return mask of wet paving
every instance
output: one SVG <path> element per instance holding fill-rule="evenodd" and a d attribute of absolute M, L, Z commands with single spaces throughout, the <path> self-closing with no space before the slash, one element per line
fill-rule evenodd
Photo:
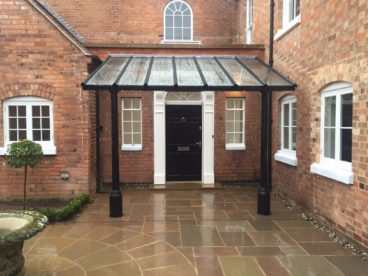
<path fill-rule="evenodd" d="M 257 216 L 256 207 L 256 188 L 231 188 L 208 190 L 124 190 L 124 216 L 120 218 L 109 218 L 108 194 L 98 195 L 92 204 L 87 207 L 74 223 L 49 225 L 43 232 L 25 243 L 24 250 L 26 260 L 25 267 L 26 275 L 158 275 L 162 276 L 169 275 L 207 275 L 212 276 L 221 275 L 232 276 L 249 275 L 253 276 L 262 275 L 368 275 L 368 263 L 360 260 L 313 226 L 275 200 L 271 202 L 272 216 Z"/>

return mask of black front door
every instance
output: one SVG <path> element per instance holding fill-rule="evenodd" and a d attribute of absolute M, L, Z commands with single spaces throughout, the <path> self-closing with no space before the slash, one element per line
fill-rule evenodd
<path fill-rule="evenodd" d="M 202 161 L 202 106 L 184 106 L 168 105 L 166 108 L 166 181 L 201 181 Z"/>

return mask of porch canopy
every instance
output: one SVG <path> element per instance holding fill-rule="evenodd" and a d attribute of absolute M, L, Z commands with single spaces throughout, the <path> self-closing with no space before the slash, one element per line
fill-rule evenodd
<path fill-rule="evenodd" d="M 272 91 L 294 91 L 297 85 L 254 56 L 177 56 L 121 55 L 110 55 L 87 79 L 82 85 L 85 90 L 92 90 L 99 91 L 106 90 L 110 92 L 111 98 L 111 128 L 112 150 L 112 189 L 110 195 L 110 217 L 119 217 L 123 215 L 122 208 L 122 196 L 119 185 L 119 141 L 118 104 L 117 93 L 122 90 L 156 91 L 155 90 L 192 92 L 197 91 L 256 91 L 261 92 L 262 99 L 261 132 L 261 181 L 258 193 L 258 214 L 269 215 L 270 211 L 271 165 L 271 151 Z M 98 122 L 99 115 L 97 113 L 95 122 Z M 96 103 L 98 98 L 99 93 L 96 93 Z M 95 138 L 98 142 L 98 133 Z M 96 130 L 100 129 L 97 125 Z"/>
<path fill-rule="evenodd" d="M 185 91 L 260 91 L 266 88 L 275 91 L 283 91 L 294 90 L 296 85 L 285 77 L 254 56 L 146 56 L 110 55 L 102 65 L 82 84 L 84 89 L 91 90 L 146 90 Z"/>

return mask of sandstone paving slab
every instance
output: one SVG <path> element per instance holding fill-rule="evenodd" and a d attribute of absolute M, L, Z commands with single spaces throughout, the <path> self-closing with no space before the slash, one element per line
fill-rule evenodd
<path fill-rule="evenodd" d="M 109 276 L 119 276 L 123 275 L 136 276 L 140 276 L 142 275 L 141 271 L 139 267 L 135 261 L 130 261 L 126 262 L 114 265 L 107 266 L 102 268 L 90 271 L 88 271 L 88 275 L 91 276 L 100 276 L 104 275 Z"/>
<path fill-rule="evenodd" d="M 321 276 L 340 276 L 345 275 L 329 262 L 328 263 L 327 259 L 321 256 L 279 256 L 278 258 L 286 269 L 294 276 L 308 276 L 312 275 Z"/>
<path fill-rule="evenodd" d="M 299 242 L 308 242 L 327 241 L 331 241 L 331 239 L 328 235 L 323 232 L 316 229 L 310 228 L 312 229 L 288 229 L 284 231 L 289 234 L 292 238 Z"/>
<path fill-rule="evenodd" d="M 165 267 L 161 267 L 153 269 L 145 270 L 143 271 L 143 275 L 146 276 L 165 276 L 163 275 L 172 276 L 197 276 L 197 274 L 194 268 L 189 264 L 182 264 L 173 266 Z"/>
<path fill-rule="evenodd" d="M 281 231 L 281 229 L 274 221 L 270 220 L 251 220 L 253 221 L 249 221 L 252 226 L 257 230 L 255 231 Z"/>
<path fill-rule="evenodd" d="M 73 244 L 63 250 L 58 255 L 63 256 L 73 260 L 84 257 L 85 256 L 92 253 L 103 249 L 108 247 L 108 245 L 102 243 L 97 241 L 85 240 L 76 240 Z"/>
<path fill-rule="evenodd" d="M 153 233 L 149 234 L 159 239 L 160 240 L 164 241 L 173 246 L 177 247 L 181 246 L 181 236 L 179 232 L 163 232 L 159 233 Z"/>
<path fill-rule="evenodd" d="M 111 245 L 115 245 L 123 241 L 128 239 L 139 235 L 139 232 L 132 231 L 128 229 L 122 229 L 118 231 L 107 237 L 106 237 L 100 241 L 102 242 Z"/>
<path fill-rule="evenodd" d="M 279 231 L 262 231 L 258 232 L 250 232 L 248 233 L 251 238 L 255 243 L 258 246 L 285 246 L 296 245 L 295 241 L 290 238 L 286 233 Z"/>
<path fill-rule="evenodd" d="M 156 241 L 158 242 L 153 243 L 137 248 L 132 249 L 127 251 L 130 255 L 137 259 L 139 258 L 143 258 L 155 255 L 160 255 L 174 250 L 174 248 L 166 243 L 161 241 Z"/>
<path fill-rule="evenodd" d="M 51 274 L 60 272 L 77 267 L 80 268 L 77 263 L 73 262 L 72 260 L 55 255 L 34 255 L 28 256 L 25 260 L 25 275 L 34 275 Z M 83 269 L 76 269 L 79 271 L 83 271 Z"/>
<path fill-rule="evenodd" d="M 256 257 L 256 260 L 259 264 L 261 268 L 267 276 L 291 276 L 291 274 L 287 271 L 276 257 L 266 256 L 262 256 L 260 257 Z"/>
<path fill-rule="evenodd" d="M 235 255 L 239 255 L 239 253 L 236 248 L 237 247 L 221 246 L 203 246 L 199 247 L 193 247 L 195 257 L 212 256 L 216 256 Z"/>
<path fill-rule="evenodd" d="M 52 238 L 47 237 L 45 238 L 40 238 L 27 253 L 27 254 L 32 255 L 32 254 L 39 255 L 53 255 L 55 256 L 59 254 L 62 250 L 70 245 L 75 242 L 75 239 L 67 238 L 59 237 L 61 238 L 56 238 L 52 237 Z"/>
<path fill-rule="evenodd" d="M 264 276 L 264 274 L 259 265 L 254 258 L 250 257 L 238 256 L 220 256 L 219 259 L 221 266 L 225 276 L 236 276 L 240 275 L 245 276 Z"/>
<path fill-rule="evenodd" d="M 297 256 L 308 255 L 308 254 L 302 247 L 296 246 L 280 246 L 280 249 L 284 254 L 285 255 Z"/>
<path fill-rule="evenodd" d="M 254 227 L 252 225 L 248 220 L 228 220 L 224 221 L 215 221 L 215 225 L 218 231 L 221 232 L 245 232 L 256 231 Z"/>
<path fill-rule="evenodd" d="M 238 247 L 238 249 L 240 253 L 240 255 L 247 256 L 271 256 L 284 255 L 283 251 L 278 247 L 265 247 L 247 246 L 245 247 Z"/>
<path fill-rule="evenodd" d="M 221 238 L 226 246 L 254 246 L 255 244 L 254 242 L 246 232 L 220 232 L 220 234 Z"/>
<path fill-rule="evenodd" d="M 216 230 L 215 231 L 212 227 L 204 226 L 181 225 L 182 246 L 223 246 L 223 243 L 219 235 Z"/>
<path fill-rule="evenodd" d="M 219 260 L 217 257 L 209 256 L 204 256 L 200 257 L 195 257 L 195 261 L 198 272 L 198 275 L 209 276 L 222 276 L 224 275 L 222 271 L 222 269 L 220 265 Z"/>
<path fill-rule="evenodd" d="M 359 276 L 366 276 L 368 273 L 368 262 L 362 262 L 358 257 L 354 256 L 329 256 L 325 258 L 346 275 Z"/>
<path fill-rule="evenodd" d="M 189 264 L 189 262 L 184 256 L 184 255 L 176 251 L 168 251 L 170 252 L 166 252 L 163 254 L 150 256 L 143 258 L 138 259 L 137 262 L 142 270 L 150 269 L 160 267 L 165 267 L 183 264 Z"/>
<path fill-rule="evenodd" d="M 137 248 L 153 243 L 157 241 L 157 239 L 151 236 L 150 236 L 142 234 L 138 235 L 123 241 L 116 245 L 119 248 L 123 250 L 131 250 Z"/>
<path fill-rule="evenodd" d="M 349 251 L 344 248 L 339 244 L 335 242 L 300 242 L 299 244 L 303 247 L 305 251 L 306 251 L 311 255 L 323 255 L 328 256 L 326 255 L 335 256 L 345 256 L 352 255 L 351 251 Z"/>

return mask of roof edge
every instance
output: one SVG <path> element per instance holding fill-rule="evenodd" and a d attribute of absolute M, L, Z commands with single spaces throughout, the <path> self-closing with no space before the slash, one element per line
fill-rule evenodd
<path fill-rule="evenodd" d="M 126 49 L 130 48 L 145 49 L 247 49 L 251 50 L 254 49 L 265 50 L 265 44 L 170 44 L 155 44 L 133 43 L 99 43 L 87 42 L 83 45 L 88 48 L 117 48 Z"/>
<path fill-rule="evenodd" d="M 92 55 L 89 50 L 71 35 L 65 30 L 63 26 L 62 26 L 43 9 L 39 6 L 39 4 L 37 0 L 27 0 L 25 1 L 29 4 L 36 10 L 48 21 L 54 26 L 56 30 L 57 30 L 68 40 L 76 47 L 86 56 L 91 57 Z"/>

